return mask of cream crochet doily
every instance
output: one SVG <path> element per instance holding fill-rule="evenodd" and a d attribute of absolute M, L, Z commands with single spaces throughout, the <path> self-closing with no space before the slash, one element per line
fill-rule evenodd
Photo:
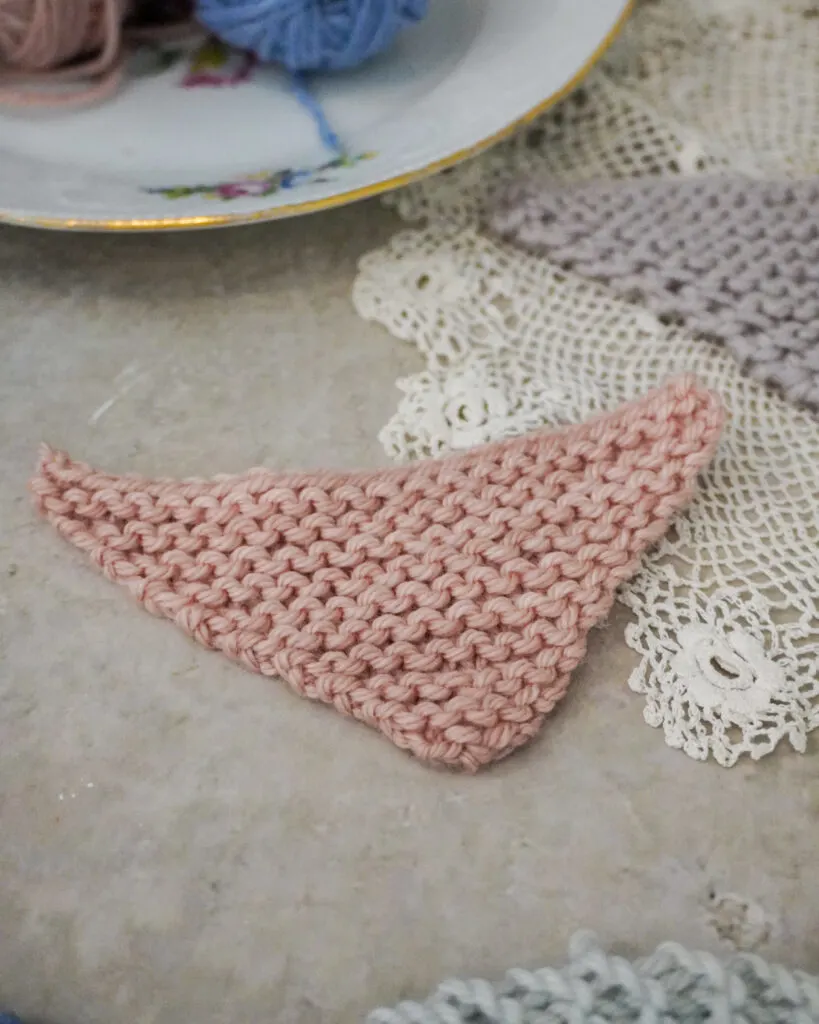
<path fill-rule="evenodd" d="M 726 436 L 697 500 L 618 597 L 635 615 L 625 637 L 641 659 L 628 684 L 645 698 L 645 720 L 692 757 L 733 765 L 742 754 L 762 758 L 785 736 L 799 752 L 819 720 L 819 421 L 746 378 L 726 351 L 662 324 L 645 309 L 618 300 L 605 289 L 494 241 L 481 230 L 485 211 L 497 186 L 524 173 L 570 180 L 650 174 L 693 174 L 726 170 L 755 177 L 819 175 L 819 5 L 771 0 L 656 0 L 643 3 L 608 57 L 570 98 L 507 143 L 449 172 L 396 193 L 388 199 L 404 220 L 421 224 L 363 259 L 353 295 L 359 312 L 417 347 L 427 361 L 425 371 L 397 382 L 404 398 L 380 437 L 390 455 L 401 460 L 471 446 L 551 424 L 575 421 L 643 392 L 679 370 L 691 370 L 722 394 L 731 413 Z"/>

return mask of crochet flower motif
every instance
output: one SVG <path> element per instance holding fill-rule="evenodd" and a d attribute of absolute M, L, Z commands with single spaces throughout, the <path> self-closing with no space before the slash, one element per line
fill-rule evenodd
<path fill-rule="evenodd" d="M 548 425 L 561 427 L 600 410 L 595 407 L 598 396 L 584 385 L 583 375 L 540 375 L 527 366 L 505 366 L 502 359 L 472 353 L 462 360 L 457 374 L 451 375 L 430 370 L 399 380 L 396 385 L 403 394 L 399 414 L 381 432 L 378 439 L 393 457 L 406 459 L 409 452 L 415 458 L 478 446 L 489 436 L 496 440 L 518 436 Z M 412 435 L 406 431 L 405 420 L 419 425 Z"/>
<path fill-rule="evenodd" d="M 741 629 L 728 629 L 720 635 L 707 626 L 693 625 L 684 628 L 679 635 L 680 649 L 672 661 L 673 668 L 687 685 L 688 692 L 700 707 L 707 710 L 720 709 L 739 723 L 746 724 L 757 714 L 769 706 L 772 700 L 785 687 L 786 675 L 782 668 L 768 656 L 763 645 L 753 636 Z"/>
<path fill-rule="evenodd" d="M 710 750 L 721 765 L 732 766 L 743 751 L 756 760 L 773 750 L 781 739 L 786 737 L 797 752 L 805 751 L 807 732 L 816 718 L 811 706 L 819 692 L 819 663 L 807 672 L 795 653 L 812 635 L 811 627 L 802 623 L 775 624 L 770 610 L 760 594 L 750 595 L 740 604 L 733 594 L 692 595 L 684 625 L 669 629 L 664 622 L 664 596 L 655 588 L 657 618 L 650 640 L 641 626 L 631 626 L 628 640 L 638 650 L 654 650 L 654 660 L 646 659 L 630 680 L 631 688 L 648 696 L 644 716 L 648 724 L 664 729 L 667 742 L 698 759 L 706 759 Z M 741 741 L 731 734 L 741 729 Z M 663 664 L 655 664 L 658 650 Z"/>
<path fill-rule="evenodd" d="M 206 481 L 177 481 L 108 476 L 46 449 L 32 486 L 39 508 L 56 529 L 155 614 L 170 619 L 199 642 L 264 675 L 283 677 L 298 694 L 320 701 L 381 731 L 398 746 L 427 761 L 473 770 L 510 753 L 530 739 L 567 689 L 571 673 L 585 654 L 587 633 L 609 612 L 617 585 L 633 574 L 646 547 L 658 540 L 677 511 L 690 499 L 697 475 L 712 457 L 722 425 L 721 403 L 689 377 L 682 377 L 638 401 L 581 425 L 492 444 L 461 455 L 402 468 L 358 473 L 279 474 L 264 470 Z"/>

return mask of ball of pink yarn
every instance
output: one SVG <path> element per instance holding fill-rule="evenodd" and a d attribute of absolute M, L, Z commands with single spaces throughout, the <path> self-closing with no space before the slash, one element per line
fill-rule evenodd
<path fill-rule="evenodd" d="M 30 72 L 50 70 L 81 57 L 104 52 L 115 28 L 122 21 L 120 11 L 104 0 L 0 0 L 0 59 L 6 67 Z"/>
<path fill-rule="evenodd" d="M 123 36 L 138 38 L 161 37 L 166 30 L 187 22 L 188 0 L 33 0 L 0 0 L 0 103 L 29 106 L 55 106 L 80 105 L 99 100 L 111 94 L 121 81 L 124 63 Z M 71 90 L 43 91 L 29 86 L 65 82 L 82 83 Z"/>
<path fill-rule="evenodd" d="M 128 0 L 0 0 L 0 57 L 1 75 L 0 100 L 13 104 L 48 105 L 87 101 L 109 94 L 118 83 L 120 75 L 121 25 L 128 12 L 125 6 Z M 26 83 L 78 81 L 86 81 L 84 87 L 66 92 L 46 94 L 22 88 Z"/>

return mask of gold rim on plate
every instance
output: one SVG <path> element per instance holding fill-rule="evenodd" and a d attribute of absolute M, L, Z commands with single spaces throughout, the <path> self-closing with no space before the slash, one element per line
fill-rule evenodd
<path fill-rule="evenodd" d="M 620 33 L 633 10 L 636 0 L 628 0 L 613 26 L 591 56 L 564 86 L 503 128 L 472 145 L 422 167 L 373 184 L 344 192 L 322 199 L 282 205 L 247 214 L 227 214 L 147 219 L 100 219 L 26 217 L 0 210 L 0 222 L 12 225 L 58 230 L 95 231 L 108 232 L 181 230 L 249 224 L 326 210 L 376 196 L 384 192 L 396 189 L 449 168 L 488 149 L 540 115 L 564 98 L 573 90 L 607 51 Z"/>

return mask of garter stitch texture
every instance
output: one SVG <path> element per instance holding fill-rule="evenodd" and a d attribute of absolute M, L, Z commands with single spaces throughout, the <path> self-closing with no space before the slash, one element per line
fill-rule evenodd
<path fill-rule="evenodd" d="M 570 963 L 563 968 L 512 969 L 499 984 L 481 980 L 444 982 L 424 1004 L 405 1002 L 392 1009 L 378 1009 L 368 1016 L 367 1024 L 608 1024 L 817 1024 L 819 1020 L 819 979 L 800 971 L 791 971 L 750 954 L 737 955 L 726 963 L 709 954 L 690 951 L 675 943 L 664 943 L 649 957 L 635 963 L 604 953 L 591 936 L 577 935 L 570 948 Z"/>
<path fill-rule="evenodd" d="M 606 283 L 624 298 L 639 297 L 655 314 L 676 317 L 693 331 L 722 340 L 752 375 L 779 385 L 791 400 L 819 408 L 819 180 L 779 183 L 720 176 L 698 178 L 642 179 L 574 185 L 522 183 L 514 186 L 500 198 L 492 227 L 503 236 L 584 275 Z"/>
<path fill-rule="evenodd" d="M 283 677 L 297 693 L 329 704 L 381 731 L 397 745 L 425 760 L 473 770 L 513 751 L 532 737 L 567 688 L 570 674 L 584 655 L 588 630 L 609 612 L 616 586 L 635 571 L 641 552 L 663 534 L 675 512 L 690 498 L 698 472 L 712 459 L 723 416 L 718 398 L 685 376 L 631 404 L 581 425 L 502 442 L 449 458 L 376 472 L 279 474 L 259 468 L 241 476 L 179 482 L 108 476 L 46 449 L 32 486 L 39 508 L 64 537 L 86 552 L 108 577 L 122 584 L 152 613 L 169 618 L 205 646 L 221 651 L 257 673 Z"/>

